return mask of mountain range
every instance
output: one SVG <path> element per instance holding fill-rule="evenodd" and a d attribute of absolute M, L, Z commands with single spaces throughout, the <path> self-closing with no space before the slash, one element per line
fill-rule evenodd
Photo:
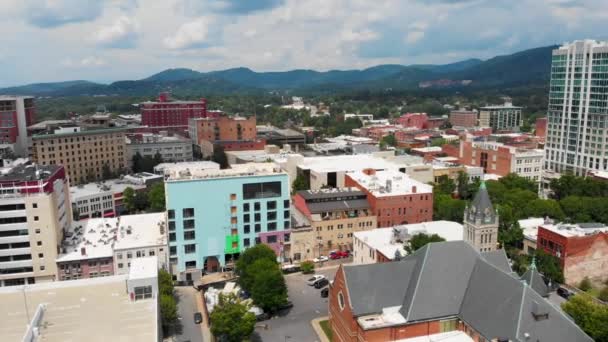
<path fill-rule="evenodd" d="M 200 72 L 186 68 L 167 69 L 141 80 L 119 81 L 108 84 L 102 84 L 82 80 L 52 83 L 39 83 L 0 89 L 0 94 L 25 94 L 41 96 L 123 95 L 128 96 L 152 96 L 161 91 L 170 91 L 179 96 L 192 96 L 275 91 L 329 92 L 333 90 L 409 90 L 423 88 L 449 88 L 458 91 L 464 88 L 475 89 L 491 88 L 496 89 L 521 86 L 544 86 L 548 83 L 551 60 L 551 52 L 557 46 L 548 46 L 526 50 L 509 55 L 499 56 L 484 61 L 477 59 L 469 59 L 459 62 L 441 65 L 380 65 L 361 70 L 332 70 L 323 72 L 302 69 L 280 72 L 256 72 L 245 67 L 209 72 Z"/>

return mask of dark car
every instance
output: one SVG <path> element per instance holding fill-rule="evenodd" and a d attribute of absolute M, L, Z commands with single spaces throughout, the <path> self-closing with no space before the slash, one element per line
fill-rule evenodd
<path fill-rule="evenodd" d="M 291 301 L 287 301 L 286 303 L 280 306 L 275 310 L 278 312 L 280 312 L 285 311 L 290 309 L 294 306 L 292 302 Z"/>
<path fill-rule="evenodd" d="M 266 312 L 263 312 L 263 313 L 256 315 L 256 321 L 264 321 L 270 319 L 270 314 Z"/>
<path fill-rule="evenodd" d="M 195 314 L 194 312 L 194 320 L 195 324 L 198 324 L 202 323 L 203 319 L 202 314 L 200 312 L 196 312 Z"/>
<path fill-rule="evenodd" d="M 316 283 L 315 281 L 314 286 L 316 289 L 320 289 L 328 285 L 330 281 L 325 278 L 321 278 L 323 279 L 319 279 Z"/>
<path fill-rule="evenodd" d="M 569 299 L 573 294 L 571 291 L 565 288 L 561 287 L 559 287 L 556 292 L 557 292 L 558 295 L 566 299 Z"/>
<path fill-rule="evenodd" d="M 321 298 L 327 298 L 329 294 L 329 288 L 325 288 L 321 290 Z"/>

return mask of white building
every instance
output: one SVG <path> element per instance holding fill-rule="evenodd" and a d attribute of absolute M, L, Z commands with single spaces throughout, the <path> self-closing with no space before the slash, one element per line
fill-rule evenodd
<path fill-rule="evenodd" d="M 193 156 L 192 143 L 190 139 L 178 135 L 170 136 L 163 134 L 156 134 L 146 133 L 139 136 L 137 135 L 128 137 L 126 147 L 127 157 L 131 167 L 132 165 L 132 159 L 134 155 L 138 153 L 143 157 L 154 157 L 158 152 L 164 162 L 174 162 L 193 161 Z"/>
<path fill-rule="evenodd" d="M 608 84 L 606 80 L 608 76 L 608 42 L 599 42 L 592 40 L 585 40 L 563 45 L 557 49 L 553 50 L 548 112 L 547 133 L 545 147 L 545 169 L 562 173 L 568 171 L 580 176 L 592 170 L 608 171 L 608 145 L 605 140 L 608 133 L 608 99 L 605 94 L 608 90 Z"/>
<path fill-rule="evenodd" d="M 513 106 L 511 102 L 506 102 L 502 105 L 498 105 L 481 107 L 479 111 L 479 126 L 484 127 L 491 127 L 494 131 L 501 130 L 519 130 L 519 128 L 522 123 L 522 107 Z"/>
<path fill-rule="evenodd" d="M 355 232 L 353 236 L 353 264 L 368 264 L 383 261 L 394 260 L 397 255 L 403 256 L 408 255 L 403 246 L 411 237 L 417 234 L 423 233 L 428 235 L 437 234 L 447 241 L 463 240 L 463 226 L 457 222 L 445 221 L 432 221 L 430 222 L 395 226 L 388 228 L 381 228 L 367 231 Z"/>
<path fill-rule="evenodd" d="M 179 172 L 188 172 L 196 170 L 203 170 L 207 169 L 220 170 L 220 164 L 210 161 L 194 161 L 192 162 L 164 163 L 159 164 L 154 167 L 154 173 L 160 175 L 166 176 L 170 173 Z"/>

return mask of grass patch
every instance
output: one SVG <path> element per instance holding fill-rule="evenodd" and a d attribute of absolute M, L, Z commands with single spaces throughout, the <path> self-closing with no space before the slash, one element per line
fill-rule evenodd
<path fill-rule="evenodd" d="M 598 298 L 600 291 L 600 289 L 594 287 L 587 291 L 585 292 L 592 296 L 596 298 Z"/>
<path fill-rule="evenodd" d="M 333 333 L 332 331 L 328 320 L 322 320 L 324 321 L 320 321 L 319 323 L 327 338 L 328 338 L 331 342 Z"/>

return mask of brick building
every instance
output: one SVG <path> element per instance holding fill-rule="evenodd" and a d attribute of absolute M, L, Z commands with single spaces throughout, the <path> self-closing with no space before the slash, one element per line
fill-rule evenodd
<path fill-rule="evenodd" d="M 21 96 L 8 96 L 2 95 L 0 98 L 0 144 L 5 144 L 10 145 L 13 151 L 20 156 L 27 156 L 28 152 L 28 134 L 27 127 L 34 124 L 35 118 L 35 106 L 33 97 Z"/>
<path fill-rule="evenodd" d="M 377 217 L 378 227 L 388 227 L 403 224 L 407 224 L 431 221 L 433 214 L 433 197 L 432 186 L 412 179 L 405 174 L 394 170 L 378 171 L 371 169 L 346 174 L 345 187 L 356 187 L 366 193 L 373 212 Z"/>
<path fill-rule="evenodd" d="M 188 120 L 192 118 L 203 118 L 211 115 L 207 111 L 207 100 L 203 98 L 198 101 L 187 101 L 171 100 L 169 94 L 165 92 L 159 94 L 157 101 L 147 101 L 140 104 L 141 117 L 142 125 L 155 128 L 168 130 L 184 131 L 188 129 Z"/>
<path fill-rule="evenodd" d="M 535 287 L 528 285 L 529 278 L 520 279 L 513 274 L 503 250 L 480 253 L 462 240 L 429 244 L 397 262 L 389 262 L 364 265 L 341 265 L 337 271 L 333 282 L 329 288 L 329 319 L 334 342 L 379 341 L 407 341 L 411 338 L 419 338 L 411 341 L 456 341 L 460 342 L 515 341 L 527 341 L 582 342 L 593 341 L 578 326 L 538 293 Z"/>
<path fill-rule="evenodd" d="M 476 111 L 460 110 L 455 110 L 450 112 L 449 121 L 452 126 L 460 127 L 464 127 L 468 128 L 477 126 L 477 117 L 478 115 Z"/>
<path fill-rule="evenodd" d="M 608 280 L 608 274 L 606 270 L 608 266 L 608 227 L 602 224 L 592 223 L 581 223 L 576 225 L 568 224 L 543 224 L 538 228 L 537 237 L 537 249 L 541 249 L 550 254 L 559 258 L 566 283 L 575 286 L 586 277 L 599 284 Z"/>
<path fill-rule="evenodd" d="M 254 116 L 248 118 L 238 117 L 221 116 L 214 118 L 195 118 L 190 120 L 188 128 L 190 136 L 195 146 L 197 146 L 203 156 L 209 156 L 213 154 L 213 147 L 216 145 L 222 145 L 226 151 L 253 150 L 259 150 L 264 149 L 265 141 L 257 138 L 256 119 Z"/>
<path fill-rule="evenodd" d="M 397 123 L 404 127 L 411 128 L 415 128 L 422 129 L 427 127 L 428 117 L 426 113 L 407 113 L 396 119 Z"/>
<path fill-rule="evenodd" d="M 547 117 L 540 117 L 542 118 L 537 118 L 535 124 L 535 136 L 541 138 L 542 142 L 544 142 L 546 137 L 547 131 Z"/>

